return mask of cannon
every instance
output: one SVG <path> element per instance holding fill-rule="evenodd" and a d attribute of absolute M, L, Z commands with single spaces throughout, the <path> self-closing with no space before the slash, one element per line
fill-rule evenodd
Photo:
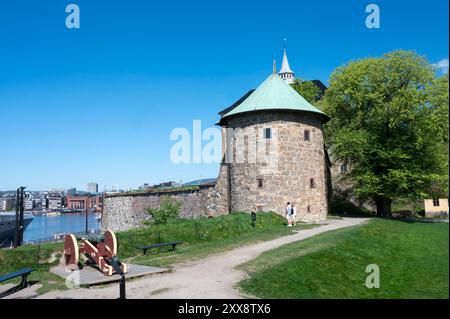
<path fill-rule="evenodd" d="M 80 256 L 81 255 L 87 256 L 87 264 L 91 264 L 96 265 L 101 272 L 106 276 L 111 276 L 115 273 L 122 275 L 128 272 L 127 268 L 127 264 L 121 263 L 117 257 L 117 239 L 114 232 L 108 230 L 103 235 L 96 238 L 77 237 L 73 234 L 66 235 L 64 243 L 64 254 L 66 266 L 72 270 L 77 270 L 79 266 Z"/>

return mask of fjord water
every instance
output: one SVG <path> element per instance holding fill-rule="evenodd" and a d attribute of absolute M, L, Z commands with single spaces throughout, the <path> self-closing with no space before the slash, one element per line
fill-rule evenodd
<path fill-rule="evenodd" d="M 24 233 L 24 241 L 33 241 L 47 239 L 54 237 L 55 234 L 66 233 L 75 233 L 85 231 L 86 217 L 84 213 L 71 213 L 69 214 L 62 214 L 54 216 L 39 215 L 35 216 L 33 220 Z M 88 230 L 90 231 L 99 229 L 99 221 L 95 218 L 95 214 L 93 213 L 88 214 Z"/>

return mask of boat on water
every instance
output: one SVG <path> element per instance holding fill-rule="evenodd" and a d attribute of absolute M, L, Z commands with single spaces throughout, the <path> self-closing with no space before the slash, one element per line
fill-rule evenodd
<path fill-rule="evenodd" d="M 58 216 L 61 214 L 58 212 L 47 212 L 46 215 L 47 217 Z"/>
<path fill-rule="evenodd" d="M 16 220 L 16 214 L 13 212 L 8 212 L 4 213 L 0 213 L 0 246 L 4 246 L 4 245 L 8 244 L 14 240 L 16 223 L 15 218 Z M 23 221 L 24 225 L 24 232 L 32 221 L 34 217 L 31 213 L 24 213 Z"/>

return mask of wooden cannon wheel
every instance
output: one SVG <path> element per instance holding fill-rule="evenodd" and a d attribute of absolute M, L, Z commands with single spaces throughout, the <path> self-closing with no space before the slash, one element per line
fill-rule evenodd
<path fill-rule="evenodd" d="M 78 267 L 79 257 L 79 249 L 76 238 L 73 234 L 68 234 L 70 235 L 66 235 L 64 243 L 64 254 L 66 266 Z"/>
<path fill-rule="evenodd" d="M 115 233 L 112 231 L 109 230 L 104 233 L 104 244 L 110 248 L 113 255 L 117 255 L 118 246 L 117 243 L 117 239 Z"/>

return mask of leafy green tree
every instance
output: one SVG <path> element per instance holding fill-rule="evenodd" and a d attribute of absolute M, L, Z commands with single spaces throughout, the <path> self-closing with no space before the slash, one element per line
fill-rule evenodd
<path fill-rule="evenodd" d="M 430 107 L 434 110 L 431 115 L 431 125 L 437 125 L 436 134 L 438 134 L 436 138 L 438 145 L 440 140 L 440 152 L 435 153 L 437 161 L 443 165 L 442 170 L 448 173 L 449 165 L 449 88 L 449 75 L 447 74 L 435 80 L 429 90 Z M 435 198 L 444 197 L 442 196 L 448 197 L 448 174 L 443 174 L 440 176 L 441 180 L 436 183 L 433 183 L 431 190 L 431 195 Z"/>
<path fill-rule="evenodd" d="M 320 94 L 320 89 L 311 81 L 304 81 L 300 79 L 295 79 L 291 86 L 293 88 L 301 95 L 310 103 L 315 103 L 317 99 L 317 98 Z"/>
<path fill-rule="evenodd" d="M 433 185 L 439 185 L 439 189 L 446 189 L 448 182 L 448 125 L 448 77 L 436 79 L 432 67 L 425 59 L 413 52 L 405 51 L 395 51 L 378 58 L 370 58 L 352 62 L 343 67 L 338 68 L 331 76 L 329 88 L 324 97 L 324 110 L 332 119 L 325 126 L 325 139 L 334 158 L 349 165 L 350 170 L 347 175 L 357 196 L 363 199 L 371 199 L 376 203 L 378 216 L 390 216 L 392 200 L 396 198 L 407 198 L 416 199 L 430 196 Z"/>
<path fill-rule="evenodd" d="M 181 207 L 181 202 L 175 200 L 170 196 L 163 196 L 161 199 L 160 206 L 158 209 L 150 208 L 148 211 L 152 218 L 151 223 L 156 224 L 166 224 L 170 219 L 174 219 L 178 217 Z"/>

